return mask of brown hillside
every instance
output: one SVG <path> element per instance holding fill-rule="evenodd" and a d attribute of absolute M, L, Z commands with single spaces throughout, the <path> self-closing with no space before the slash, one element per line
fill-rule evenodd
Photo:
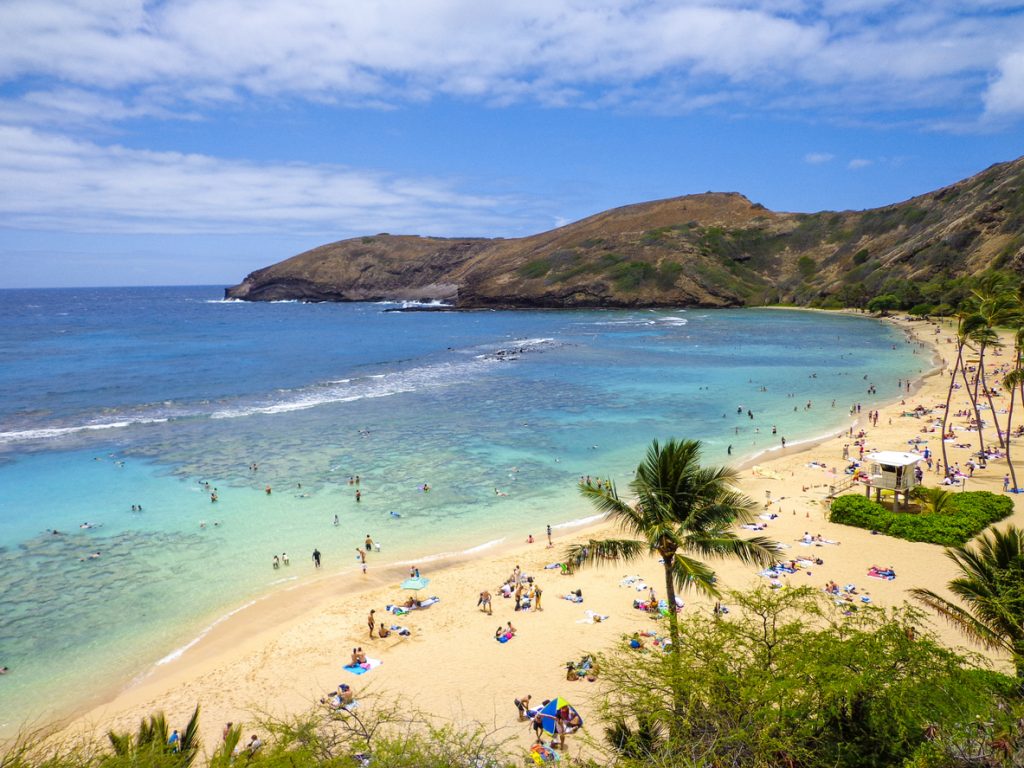
<path fill-rule="evenodd" d="M 970 179 L 898 204 L 872 210 L 802 214 L 772 212 L 736 193 L 708 193 L 638 204 L 606 211 L 548 232 L 518 239 L 459 239 L 380 235 L 356 238 L 325 245 L 250 274 L 240 285 L 227 289 L 226 296 L 250 300 L 294 299 L 324 301 L 440 299 L 460 307 L 699 306 L 737 306 L 781 301 L 807 305 L 860 290 L 871 291 L 892 278 L 955 277 L 997 267 L 1024 270 L 1024 162 L 1024 158 L 991 167 Z"/>

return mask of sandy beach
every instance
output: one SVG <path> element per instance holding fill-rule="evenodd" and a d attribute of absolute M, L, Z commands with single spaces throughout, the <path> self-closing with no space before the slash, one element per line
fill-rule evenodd
<path fill-rule="evenodd" d="M 216 744 L 225 721 L 252 723 L 256 711 L 279 715 L 306 709 L 342 681 L 352 686 L 357 699 L 366 695 L 400 696 L 422 711 L 460 723 L 479 722 L 527 746 L 533 741 L 527 724 L 518 722 L 514 699 L 531 693 L 535 701 L 560 695 L 572 702 L 586 718 L 599 684 L 566 681 L 565 662 L 620 642 L 623 635 L 654 626 L 647 614 L 632 607 L 633 600 L 648 594 L 622 582 L 625 576 L 637 576 L 664 596 L 662 569 L 654 559 L 565 575 L 544 567 L 560 560 L 563 547 L 577 539 L 605 535 L 607 524 L 555 530 L 553 547 L 548 547 L 544 529 L 534 532 L 535 542 L 485 550 L 470 560 L 423 563 L 420 568 L 431 584 L 419 596 L 437 595 L 438 604 L 396 618 L 383 608 L 409 597 L 398 585 L 410 574 L 408 565 L 375 570 L 371 554 L 366 577 L 357 572 L 312 579 L 312 564 L 296 557 L 290 568 L 304 576 L 300 585 L 254 602 L 212 628 L 201 640 L 66 725 L 63 736 L 94 736 L 112 728 L 132 728 L 143 714 L 163 709 L 174 726 L 183 725 L 196 703 L 201 703 L 203 743 Z M 820 558 L 824 563 L 788 576 L 790 583 L 822 588 L 828 580 L 854 584 L 881 606 L 901 603 L 911 587 L 926 586 L 940 590 L 954 572 L 941 547 L 898 540 L 826 522 L 827 488 L 844 480 L 843 446 L 857 456 L 855 442 L 845 433 L 758 456 L 742 468 L 741 489 L 767 513 L 777 515 L 761 533 L 787 545 L 787 556 Z M 896 400 L 880 410 L 877 426 L 869 426 L 867 411 L 849 418 L 866 431 L 866 450 L 909 450 L 908 441 L 919 436 L 941 458 L 940 433 L 920 434 L 927 421 L 902 415 L 919 404 L 930 409 L 945 402 L 947 375 L 906 374 L 916 379 L 907 393 L 904 380 L 874 382 L 882 396 L 890 395 Z M 543 588 L 542 610 L 517 612 L 496 590 L 517 565 Z M 955 351 L 949 325 L 896 321 L 946 359 Z M 745 589 L 763 580 L 757 568 L 728 560 L 711 563 L 725 588 Z M 1006 461 L 993 461 L 967 481 L 967 489 L 1001 492 Z M 366 618 L 372 608 L 378 621 L 407 627 L 412 635 L 369 639 Z M 383 663 L 359 677 L 343 669 L 356 646 Z M 867 577 L 867 570 L 874 564 L 894 567 L 898 577 L 891 582 Z M 964 465 L 978 439 L 969 434 L 970 449 L 950 447 L 949 460 Z M 493 639 L 497 627 L 511 621 L 519 632 L 503 645 Z M 708 600 L 687 594 L 684 613 L 711 610 Z M 476 608 L 478 594 L 487 588 L 494 595 L 492 616 Z M 799 541 L 806 532 L 838 543 L 807 547 Z M 962 644 L 958 635 L 936 621 L 935 627 L 950 644 Z M 931 349 L 921 348 L 921 370 L 931 369 Z M 561 598 L 576 588 L 583 593 L 582 605 Z M 1007 523 L 1024 524 L 1019 498 L 1014 515 Z M 942 478 L 933 471 L 926 473 L 925 484 L 934 485 Z M 581 498 L 578 518 L 594 514 Z M 962 407 L 965 398 L 954 394 L 952 412 Z M 831 404 L 814 402 L 812 409 L 829 409 Z M 991 357 L 990 369 L 1008 357 Z M 592 612 L 609 618 L 594 623 Z M 625 490 L 628 477 L 614 480 Z"/>

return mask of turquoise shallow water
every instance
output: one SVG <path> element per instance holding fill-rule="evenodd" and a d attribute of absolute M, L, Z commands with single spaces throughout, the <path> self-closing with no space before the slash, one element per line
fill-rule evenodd
<path fill-rule="evenodd" d="M 384 547 L 371 566 L 472 549 L 586 516 L 573 487 L 580 474 L 610 475 L 625 483 L 652 437 L 694 437 L 705 441 L 708 462 L 724 462 L 729 444 L 735 459 L 778 444 L 771 425 L 792 442 L 843 427 L 851 403 L 873 404 L 866 387 L 876 383 L 880 398 L 897 397 L 896 379 L 917 375 L 929 362 L 894 329 L 865 318 L 770 310 L 723 311 L 391 313 L 382 305 L 255 305 L 220 302 L 215 288 L 0 291 L 0 553 L 0 661 L 14 670 L 0 682 L 0 729 L 43 715 L 68 690 L 88 692 L 96 679 L 126 681 L 187 645 L 217 618 L 274 588 L 312 577 L 311 551 L 320 549 L 327 572 L 356 571 L 355 550 L 369 531 Z M 286 550 L 293 565 L 274 571 L 269 560 Z M 357 504 L 347 478 L 359 473 L 362 498 Z M 211 503 L 204 482 L 218 489 L 219 502 Z"/>

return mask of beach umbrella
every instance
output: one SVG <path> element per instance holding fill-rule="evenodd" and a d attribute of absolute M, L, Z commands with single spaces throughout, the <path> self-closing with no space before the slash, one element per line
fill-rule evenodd
<path fill-rule="evenodd" d="M 557 712 L 564 707 L 568 707 L 570 717 L 570 721 L 578 721 L 578 725 L 582 727 L 583 721 L 577 710 L 561 697 L 555 697 L 538 712 L 541 716 L 543 729 L 549 733 L 553 734 L 556 732 L 555 723 L 557 716 Z"/>
<path fill-rule="evenodd" d="M 401 589 L 417 590 L 424 589 L 428 586 L 430 579 L 421 576 L 407 579 L 401 583 Z"/>

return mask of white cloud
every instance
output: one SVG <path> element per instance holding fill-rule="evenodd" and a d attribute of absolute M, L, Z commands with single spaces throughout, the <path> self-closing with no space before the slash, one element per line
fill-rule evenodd
<path fill-rule="evenodd" d="M 325 165 L 295 164 L 258 165 L 204 155 L 146 151 L 89 143 L 21 127 L 0 126 L 0 227 L 104 233 L 242 233 L 265 232 L 338 236 L 375 231 L 412 232 L 425 234 L 478 233 L 497 230 L 506 232 L 518 222 L 498 212 L 511 201 L 460 193 L 451 184 L 433 179 L 405 178 L 386 173 Z"/>
<path fill-rule="evenodd" d="M 804 162 L 813 165 L 818 165 L 827 163 L 834 159 L 834 155 L 829 153 L 817 152 L 812 152 L 804 155 Z"/>
<path fill-rule="evenodd" d="M 853 170 L 858 170 L 866 168 L 873 165 L 873 161 L 868 159 L 860 158 L 854 158 L 849 161 L 847 165 L 848 169 Z"/>
<path fill-rule="evenodd" d="M 681 0 L 522 0 L 516 3 L 481 3 L 476 0 L 303 0 L 187 0 L 153 4 L 139 0 L 9 0 L 0 5 L 0 81 L 16 85 L 31 80 L 38 101 L 39 80 L 58 82 L 63 89 L 112 94 L 129 109 L 162 108 L 174 113 L 223 99 L 285 97 L 358 105 L 421 101 L 445 95 L 499 105 L 528 100 L 547 105 L 642 106 L 669 102 L 685 110 L 707 98 L 716 103 L 733 98 L 762 109 L 795 90 L 826 103 L 837 88 L 853 97 L 845 103 L 861 110 L 901 108 L 900 94 L 925 92 L 951 110 L 963 110 L 965 89 L 978 98 L 988 77 L 1001 70 L 1008 94 L 1014 84 L 1011 54 L 1024 36 L 1024 13 L 1019 5 L 1001 1 L 909 3 L 904 0 Z M 124 97 L 123 91 L 161 93 L 165 101 L 151 104 Z M 997 80 L 989 92 L 993 111 L 1010 101 Z"/>
<path fill-rule="evenodd" d="M 998 76 L 989 86 L 984 96 L 986 116 L 990 118 L 1001 118 L 1024 115 L 1024 51 L 1018 51 L 1005 57 L 1000 64 L 1000 71 Z"/>

